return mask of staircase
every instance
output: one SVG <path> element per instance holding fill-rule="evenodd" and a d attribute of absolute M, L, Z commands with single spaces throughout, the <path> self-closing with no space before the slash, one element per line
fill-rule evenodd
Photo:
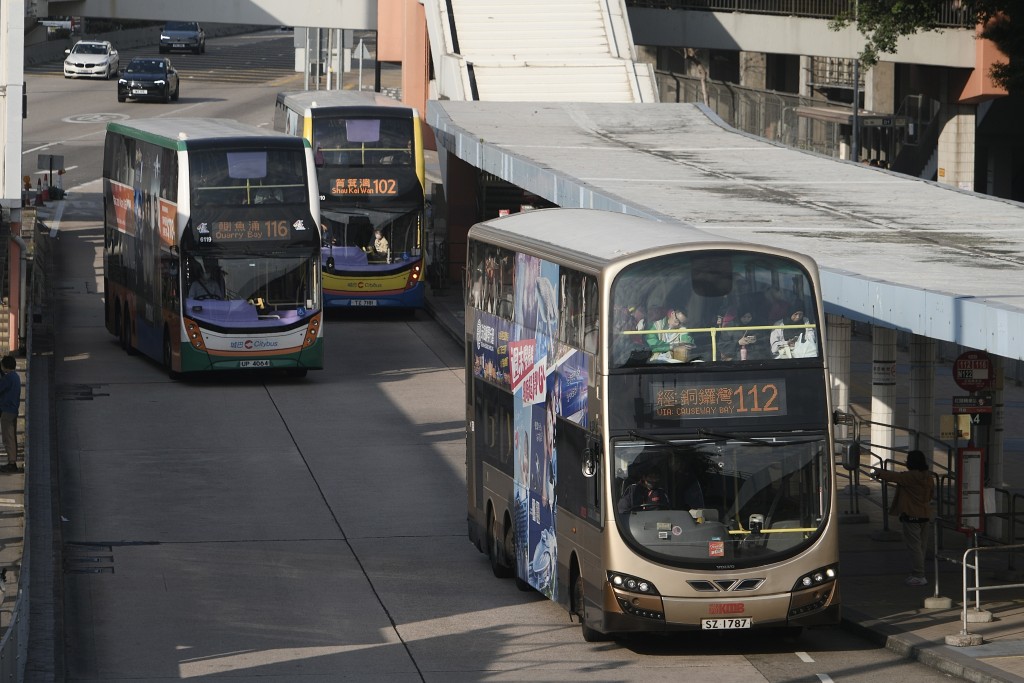
<path fill-rule="evenodd" d="M 511 3 L 506 0 L 425 0 L 428 30 L 435 70 L 432 98 L 442 99 L 503 101 L 657 102 L 653 69 L 649 65 L 635 63 L 633 45 L 623 0 L 563 0 L 557 3 L 529 0 Z"/>

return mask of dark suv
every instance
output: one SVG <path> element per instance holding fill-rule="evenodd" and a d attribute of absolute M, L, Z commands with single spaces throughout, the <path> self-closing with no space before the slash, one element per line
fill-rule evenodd
<path fill-rule="evenodd" d="M 159 49 L 160 53 L 167 53 L 173 50 L 191 51 L 196 54 L 205 53 L 206 33 L 197 21 L 169 21 L 164 25 L 160 35 Z"/>

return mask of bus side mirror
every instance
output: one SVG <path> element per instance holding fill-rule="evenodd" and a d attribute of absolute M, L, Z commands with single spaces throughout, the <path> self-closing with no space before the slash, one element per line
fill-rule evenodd
<path fill-rule="evenodd" d="M 600 447 L 599 442 L 592 441 L 590 445 L 584 449 L 581 467 L 582 473 L 584 477 L 591 478 L 595 476 L 597 472 L 600 455 Z"/>
<path fill-rule="evenodd" d="M 845 469 L 851 471 L 859 467 L 861 455 L 861 446 L 860 442 L 855 440 L 844 445 L 842 456 L 842 464 Z"/>

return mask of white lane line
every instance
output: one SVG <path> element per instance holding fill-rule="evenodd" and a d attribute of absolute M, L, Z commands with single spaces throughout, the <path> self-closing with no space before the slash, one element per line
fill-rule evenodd
<path fill-rule="evenodd" d="M 817 674 L 818 679 L 823 683 L 833 683 L 833 680 L 829 675 L 825 674 Z"/>
<path fill-rule="evenodd" d="M 814 659 L 805 652 L 795 652 L 796 656 L 801 659 L 804 663 L 814 663 Z"/>

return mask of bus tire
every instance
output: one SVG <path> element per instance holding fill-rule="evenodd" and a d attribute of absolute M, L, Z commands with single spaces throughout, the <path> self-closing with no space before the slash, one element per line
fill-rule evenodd
<path fill-rule="evenodd" d="M 521 578 L 525 573 L 519 565 L 520 554 L 517 552 L 513 552 L 514 561 L 512 562 L 514 583 L 517 589 L 522 592 L 529 592 L 534 590 L 532 585 L 522 578 Z"/>
<path fill-rule="evenodd" d="M 287 376 L 294 378 L 305 378 L 308 373 L 308 368 L 300 367 L 296 367 L 294 368 L 289 368 L 287 371 Z"/>
<path fill-rule="evenodd" d="M 588 626 L 586 622 L 586 607 L 583 581 L 578 568 L 574 561 L 572 575 L 573 612 L 578 619 L 581 625 L 581 634 L 585 642 L 590 643 L 602 642 L 609 639 L 606 635 Z"/>
<path fill-rule="evenodd" d="M 487 548 L 487 554 L 493 575 L 498 578 L 510 578 L 513 574 L 509 564 L 503 561 L 503 548 L 499 546 L 498 537 L 496 533 L 493 507 L 488 510 L 486 530 Z M 503 533 L 503 544 L 505 538 L 511 529 L 506 529 Z"/>
<path fill-rule="evenodd" d="M 175 380 L 180 379 L 180 373 L 173 370 L 171 346 L 169 333 L 165 329 L 163 344 L 163 351 L 162 355 L 163 359 L 163 364 L 170 379 Z"/>
<path fill-rule="evenodd" d="M 121 345 L 125 352 L 129 355 L 134 355 L 134 350 L 131 341 L 131 325 L 130 316 L 127 307 L 125 307 L 121 320 L 121 333 L 120 337 Z"/>

